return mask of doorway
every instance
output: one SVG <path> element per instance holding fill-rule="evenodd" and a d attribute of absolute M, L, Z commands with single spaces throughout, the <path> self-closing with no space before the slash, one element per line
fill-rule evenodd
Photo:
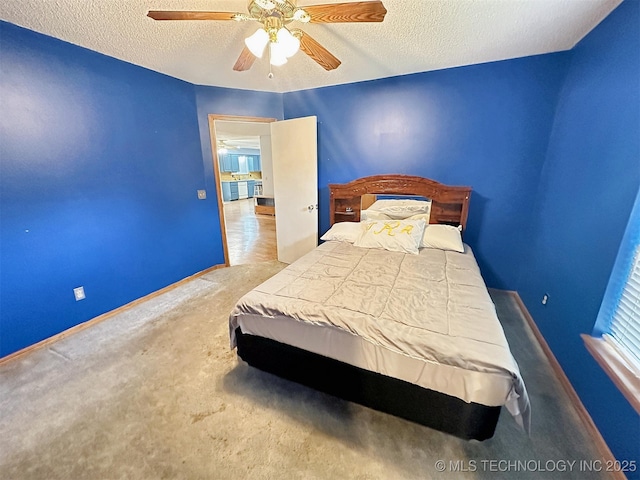
<path fill-rule="evenodd" d="M 277 259 L 276 222 L 275 216 L 256 208 L 256 203 L 273 189 L 269 183 L 272 177 L 271 168 L 270 123 L 276 120 L 271 118 L 231 116 L 221 115 L 208 115 L 219 211 L 225 261 L 227 266 L 266 261 Z"/>
<path fill-rule="evenodd" d="M 315 248 L 318 243 L 318 196 L 317 173 L 317 118 L 313 116 L 277 121 L 269 118 L 214 115 L 210 114 L 209 125 L 224 253 L 226 266 L 231 265 L 229 252 L 232 239 L 227 235 L 227 228 L 230 224 L 225 218 L 223 198 L 233 196 L 235 200 L 240 199 L 240 187 L 236 185 L 230 196 L 226 196 L 225 187 L 231 188 L 227 181 L 222 181 L 223 170 L 228 172 L 227 168 L 220 169 L 225 160 L 221 158 L 218 142 L 218 124 L 224 124 L 224 129 L 233 132 L 246 128 L 258 129 L 261 147 L 264 139 L 265 148 L 261 150 L 261 158 L 269 159 L 262 162 L 262 184 L 263 192 L 255 199 L 254 214 L 259 215 L 270 208 L 275 215 L 275 242 L 277 249 L 277 260 L 286 263 L 291 263 Z M 238 246 L 241 251 L 250 245 L 234 241 L 233 246 Z M 262 200 L 263 204 L 257 205 L 258 200 Z M 242 178 L 236 184 L 247 180 Z M 241 176 L 246 172 L 238 171 Z M 235 167 L 230 167 L 232 173 Z M 247 261 L 246 257 L 241 261 Z"/>

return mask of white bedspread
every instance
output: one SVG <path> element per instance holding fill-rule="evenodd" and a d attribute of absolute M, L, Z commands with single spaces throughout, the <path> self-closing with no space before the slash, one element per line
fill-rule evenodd
<path fill-rule="evenodd" d="M 230 315 L 231 348 L 236 347 L 235 330 L 239 325 L 243 332 L 266 337 L 463 399 L 490 406 L 505 405 L 520 425 L 528 432 L 530 421 L 530 406 L 527 392 L 471 250 L 465 244 L 465 253 L 423 248 L 418 255 L 360 248 L 343 242 L 326 242 L 250 292 L 240 300 Z"/>

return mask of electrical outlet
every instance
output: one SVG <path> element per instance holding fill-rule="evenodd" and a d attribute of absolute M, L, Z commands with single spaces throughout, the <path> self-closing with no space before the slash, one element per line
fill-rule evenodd
<path fill-rule="evenodd" d="M 86 298 L 85 294 L 84 289 L 81 285 L 80 287 L 74 288 L 73 290 L 76 302 L 82 300 Z"/>
<path fill-rule="evenodd" d="M 200 200 L 206 199 L 206 190 L 197 190 L 198 199 L 202 199 Z"/>
<path fill-rule="evenodd" d="M 549 299 L 549 295 L 545 293 L 542 298 L 541 303 L 544 305 L 546 305 Z"/>

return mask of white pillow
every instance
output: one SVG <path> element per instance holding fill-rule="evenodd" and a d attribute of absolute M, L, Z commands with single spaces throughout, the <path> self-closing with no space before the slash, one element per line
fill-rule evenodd
<path fill-rule="evenodd" d="M 363 222 L 364 227 L 360 236 L 354 243 L 354 246 L 369 248 L 382 248 L 387 250 L 406 253 L 417 254 L 426 224 L 423 220 L 389 220 L 385 221 L 371 221 Z"/>
<path fill-rule="evenodd" d="M 431 224 L 426 226 L 420 244 L 420 248 L 434 248 L 444 250 L 450 250 L 462 253 L 464 252 L 464 248 L 459 227 L 448 225 Z"/>
<path fill-rule="evenodd" d="M 378 200 L 368 208 L 368 210 L 377 211 L 385 214 L 394 219 L 405 219 L 413 215 L 420 214 L 429 214 L 431 209 L 431 200 L 414 200 L 408 199 L 404 200 L 388 199 L 389 200 L 381 199 L 383 200 Z"/>
<path fill-rule="evenodd" d="M 324 241 L 336 241 L 354 243 L 361 235 L 363 227 L 359 222 L 340 222 L 334 224 L 320 239 Z"/>
<path fill-rule="evenodd" d="M 374 210 L 366 209 L 361 211 L 361 215 L 360 220 L 362 221 L 373 220 L 371 221 L 380 220 L 391 220 L 391 217 L 390 217 L 384 213 Z"/>

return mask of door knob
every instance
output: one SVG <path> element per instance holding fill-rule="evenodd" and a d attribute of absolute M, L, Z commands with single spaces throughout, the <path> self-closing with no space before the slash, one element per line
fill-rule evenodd
<path fill-rule="evenodd" d="M 312 205 L 308 205 L 308 207 L 307 207 L 309 212 L 313 211 L 314 210 L 314 206 Z"/>

